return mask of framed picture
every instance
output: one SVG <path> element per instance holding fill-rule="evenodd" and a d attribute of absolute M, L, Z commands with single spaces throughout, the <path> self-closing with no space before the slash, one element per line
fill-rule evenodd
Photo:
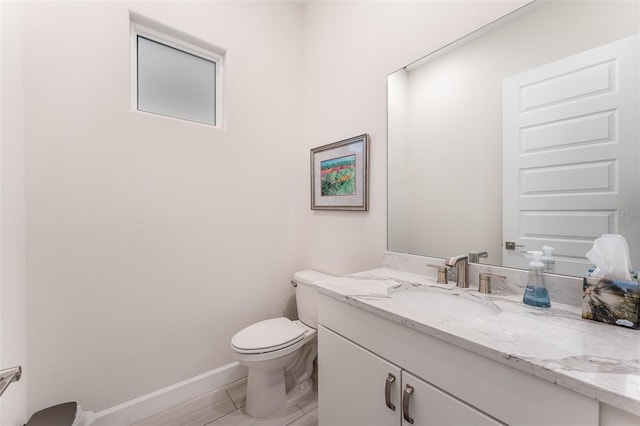
<path fill-rule="evenodd" d="M 318 210 L 359 210 L 364 211 L 368 210 L 368 135 L 364 134 L 348 139 L 311 149 L 311 209 Z"/>

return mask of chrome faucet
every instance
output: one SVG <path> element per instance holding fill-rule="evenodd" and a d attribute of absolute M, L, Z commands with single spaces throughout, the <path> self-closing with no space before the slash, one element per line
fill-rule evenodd
<path fill-rule="evenodd" d="M 487 258 L 489 254 L 485 251 L 477 250 L 469 253 L 468 258 L 469 263 L 480 263 L 480 258 Z"/>
<path fill-rule="evenodd" d="M 506 279 L 506 276 L 497 275 L 488 273 L 479 273 L 479 286 L 478 291 L 481 293 L 492 293 L 491 283 L 491 279 L 493 278 Z"/>
<path fill-rule="evenodd" d="M 455 267 L 456 269 L 457 283 L 457 287 L 465 288 L 469 288 L 468 277 L 468 255 L 460 255 L 445 259 L 445 265 L 452 268 Z"/>

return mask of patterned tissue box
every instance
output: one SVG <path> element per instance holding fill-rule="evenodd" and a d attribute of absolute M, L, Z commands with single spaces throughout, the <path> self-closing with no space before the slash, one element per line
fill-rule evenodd
<path fill-rule="evenodd" d="M 640 320 L 640 286 L 638 281 L 610 280 L 598 278 L 583 277 L 583 285 L 582 318 L 633 328 L 638 328 Z"/>

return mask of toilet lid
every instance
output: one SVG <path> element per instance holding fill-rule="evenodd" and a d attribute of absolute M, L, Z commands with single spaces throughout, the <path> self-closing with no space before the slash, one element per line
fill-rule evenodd
<path fill-rule="evenodd" d="M 283 317 L 261 321 L 245 328 L 234 335 L 231 341 L 232 346 L 241 351 L 274 350 L 291 345 L 304 338 L 305 329 L 288 319 Z"/>

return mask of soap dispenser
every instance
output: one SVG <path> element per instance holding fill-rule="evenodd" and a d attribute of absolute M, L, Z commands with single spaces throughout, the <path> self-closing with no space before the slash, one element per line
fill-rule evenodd
<path fill-rule="evenodd" d="M 523 303 L 535 307 L 548 308 L 551 306 L 549 296 L 544 281 L 543 271 L 544 269 L 544 265 L 541 260 L 543 253 L 539 251 L 528 252 L 533 255 L 533 259 L 529 264 L 529 272 L 527 285 L 523 297 Z"/>
<path fill-rule="evenodd" d="M 542 263 L 544 264 L 544 268 L 545 272 L 555 272 L 555 260 L 553 254 L 554 248 L 549 246 L 543 246 L 542 248 L 543 254 L 541 258 Z"/>

